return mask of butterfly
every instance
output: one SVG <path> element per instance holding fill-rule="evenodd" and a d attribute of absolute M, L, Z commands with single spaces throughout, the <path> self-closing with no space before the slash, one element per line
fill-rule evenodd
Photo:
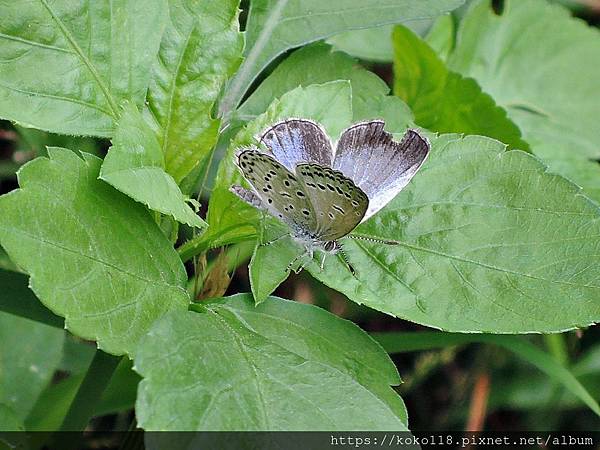
<path fill-rule="evenodd" d="M 288 226 L 292 237 L 304 247 L 311 260 L 315 250 L 323 250 L 322 268 L 325 255 L 340 252 L 351 273 L 355 273 L 342 250 L 339 240 L 345 236 L 359 238 L 350 234 L 358 225 L 373 216 L 394 198 L 409 182 L 427 158 L 430 148 L 429 141 L 414 129 L 408 129 L 400 142 L 394 141 L 392 135 L 384 130 L 385 122 L 378 120 L 356 123 L 343 131 L 335 147 L 321 125 L 311 120 L 303 119 L 287 119 L 274 124 L 256 137 L 259 145 L 268 150 L 262 150 L 257 146 L 243 147 L 236 151 L 236 164 L 252 190 L 236 185 L 229 189 L 245 202 L 268 213 Z M 397 242 L 366 238 L 370 240 L 390 244 Z"/>

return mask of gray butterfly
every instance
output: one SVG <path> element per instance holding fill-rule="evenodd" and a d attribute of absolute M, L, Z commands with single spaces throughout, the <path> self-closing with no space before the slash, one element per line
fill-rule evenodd
<path fill-rule="evenodd" d="M 376 120 L 354 124 L 342 132 L 335 149 L 326 133 L 318 123 L 304 119 L 289 119 L 274 124 L 257 137 L 258 142 L 268 149 L 268 153 L 255 146 L 239 149 L 236 153 L 236 164 L 253 189 L 249 190 L 239 186 L 232 186 L 231 191 L 249 204 L 267 212 L 289 226 L 292 237 L 306 247 L 306 253 L 312 258 L 315 249 L 334 254 L 341 250 L 338 240 L 350 234 L 357 226 L 375 214 L 394 198 L 408 183 L 426 159 L 430 149 L 430 143 L 415 130 L 408 130 L 400 142 L 395 142 L 391 134 L 384 130 L 384 121 Z M 351 270 L 346 257 L 340 252 Z"/>

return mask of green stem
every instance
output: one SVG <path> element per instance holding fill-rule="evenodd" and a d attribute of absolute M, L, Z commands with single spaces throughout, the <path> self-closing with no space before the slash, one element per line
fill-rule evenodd
<path fill-rule="evenodd" d="M 548 334 L 544 335 L 544 339 L 546 346 L 550 352 L 558 362 L 567 367 L 569 362 L 568 352 L 565 340 L 563 334 Z"/>
<path fill-rule="evenodd" d="M 112 377 L 114 372 L 122 358 L 111 355 L 98 349 L 95 354 L 93 359 L 64 419 L 59 431 L 83 431 L 94 414 L 95 409 L 101 398 Z"/>

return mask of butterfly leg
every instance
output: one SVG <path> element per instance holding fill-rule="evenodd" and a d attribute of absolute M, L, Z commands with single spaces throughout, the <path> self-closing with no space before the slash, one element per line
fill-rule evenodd
<path fill-rule="evenodd" d="M 276 238 L 266 242 L 262 243 L 260 243 L 260 246 L 269 246 L 286 237 L 290 236 L 289 232 L 284 234 Z"/>
<path fill-rule="evenodd" d="M 307 256 L 308 258 L 306 259 L 311 260 L 312 260 L 314 255 L 314 252 L 312 248 L 309 248 L 302 254 L 293 261 L 294 262 L 298 260 Z M 309 262 L 305 261 L 295 270 L 293 271 L 297 274 L 301 272 L 308 263 Z"/>
<path fill-rule="evenodd" d="M 325 252 L 323 252 L 323 255 L 320 266 L 321 273 L 324 269 L 324 265 L 325 259 L 327 255 L 327 253 Z"/>
<path fill-rule="evenodd" d="M 296 262 L 301 259 L 308 255 L 310 253 L 307 251 L 304 252 L 296 256 L 288 265 L 286 269 L 286 273 L 287 272 L 291 271 Z M 305 264 L 301 264 L 298 268 L 293 271 L 297 274 L 304 268 Z"/>
<path fill-rule="evenodd" d="M 286 237 L 290 236 L 290 233 L 285 233 L 282 235 L 271 240 L 266 242 L 262 242 L 262 241 L 266 228 L 265 224 L 266 220 L 266 216 L 265 211 L 261 209 L 261 221 L 260 219 L 261 226 L 260 241 L 259 246 L 263 247 L 264 246 L 269 246 L 273 244 Z"/>

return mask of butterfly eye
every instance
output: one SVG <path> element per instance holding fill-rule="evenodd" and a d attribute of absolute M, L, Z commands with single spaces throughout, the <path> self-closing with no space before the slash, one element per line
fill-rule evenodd
<path fill-rule="evenodd" d="M 337 247 L 337 243 L 334 241 L 329 241 L 325 243 L 323 248 L 327 251 L 330 252 L 336 249 Z"/>

